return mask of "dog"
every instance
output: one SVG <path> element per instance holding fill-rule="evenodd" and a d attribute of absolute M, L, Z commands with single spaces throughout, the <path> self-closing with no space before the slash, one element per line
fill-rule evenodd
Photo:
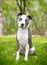
<path fill-rule="evenodd" d="M 16 60 L 20 60 L 19 59 L 20 52 L 21 54 L 25 54 L 25 58 L 24 58 L 26 62 L 28 59 L 28 54 L 30 53 L 31 54 L 35 54 L 36 52 L 35 48 L 32 44 L 32 42 L 31 37 L 32 39 L 31 34 L 29 27 L 30 25 L 29 21 L 30 23 L 32 20 L 32 16 L 19 13 L 17 16 L 18 16 L 18 30 L 16 35 L 17 47 Z"/>

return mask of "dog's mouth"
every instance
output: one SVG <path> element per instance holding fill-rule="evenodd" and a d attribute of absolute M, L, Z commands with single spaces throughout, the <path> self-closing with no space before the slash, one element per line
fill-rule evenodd
<path fill-rule="evenodd" d="M 19 27 L 24 29 L 26 27 L 23 26 Z"/>

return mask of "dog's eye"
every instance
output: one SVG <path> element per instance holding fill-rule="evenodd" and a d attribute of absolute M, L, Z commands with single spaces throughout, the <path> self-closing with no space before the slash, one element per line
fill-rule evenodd
<path fill-rule="evenodd" d="M 18 20 L 21 21 L 23 19 L 21 18 Z"/>

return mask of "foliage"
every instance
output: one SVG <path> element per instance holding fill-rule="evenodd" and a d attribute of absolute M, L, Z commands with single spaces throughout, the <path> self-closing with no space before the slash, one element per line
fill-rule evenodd
<path fill-rule="evenodd" d="M 17 29 L 17 24 L 16 17 L 17 13 L 16 15 L 17 10 L 16 1 L 12 0 L 3 0 L 3 4 L 2 2 L 3 6 L 2 9 L 3 7 L 3 15 L 4 19 L 3 17 L 4 30 L 4 34 L 8 34 L 15 33 Z"/>
<path fill-rule="evenodd" d="M 29 14 L 32 16 L 33 16 L 33 24 L 32 25 L 33 29 L 32 27 L 33 30 L 31 31 L 36 32 L 34 31 L 38 32 L 36 31 L 40 32 L 39 31 L 43 33 L 43 32 L 47 31 L 47 0 L 3 0 L 2 6 L 3 10 L 3 14 L 4 20 L 3 19 L 4 25 L 4 30 L 5 28 L 4 33 L 4 34 L 15 33 L 17 30 L 17 13 L 19 12 Z M 5 23 L 6 23 L 6 24 L 5 25 Z M 8 27 L 7 28 L 7 26 L 8 26 Z"/>
<path fill-rule="evenodd" d="M 38 59 L 35 59 L 33 55 L 29 55 L 29 58 L 27 62 L 24 61 L 24 55 L 20 55 L 20 59 L 17 63 L 16 58 L 16 54 L 15 56 L 16 52 L 16 41 L 14 36 L 1 36 L 0 39 L 0 65 L 47 65 L 47 37 L 46 36 L 42 36 L 40 37 L 41 36 L 35 37 L 33 37 L 32 42 L 33 40 L 33 45 L 34 45 L 37 51 Z"/>

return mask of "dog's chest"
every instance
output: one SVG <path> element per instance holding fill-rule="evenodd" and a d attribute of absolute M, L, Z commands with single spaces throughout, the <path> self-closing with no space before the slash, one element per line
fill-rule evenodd
<path fill-rule="evenodd" d="M 24 30 L 19 29 L 17 33 L 17 39 L 19 42 L 19 44 L 24 46 L 24 45 L 28 43 L 28 29 L 24 29 Z"/>

